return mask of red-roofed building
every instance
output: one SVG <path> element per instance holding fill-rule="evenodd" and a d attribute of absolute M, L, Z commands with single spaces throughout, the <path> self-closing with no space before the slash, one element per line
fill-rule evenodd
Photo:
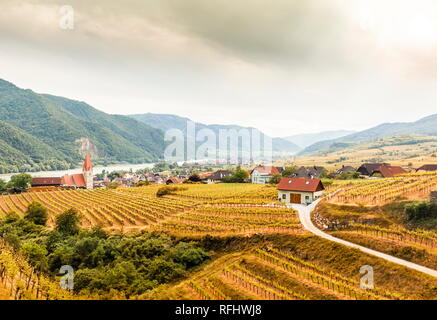
<path fill-rule="evenodd" d="M 87 154 L 84 162 L 83 169 L 83 173 L 79 174 L 67 175 L 60 177 L 39 177 L 33 178 L 31 184 L 32 188 L 48 187 L 67 188 L 74 188 L 93 189 L 93 183 L 94 185 L 93 176 L 93 172 L 91 158 L 89 154 Z"/>
<path fill-rule="evenodd" d="M 251 182 L 255 184 L 265 184 L 269 183 L 270 180 L 273 175 L 281 174 L 277 167 L 271 166 L 256 166 L 250 173 L 251 178 Z"/>
<path fill-rule="evenodd" d="M 322 182 L 318 179 L 292 178 L 282 178 L 280 182 L 277 187 L 279 200 L 286 203 L 309 204 L 318 199 L 323 195 L 324 191 L 324 187 Z"/>
<path fill-rule="evenodd" d="M 401 167 L 399 166 L 382 166 L 377 168 L 373 171 L 372 176 L 379 175 L 380 175 L 384 178 L 388 178 L 407 173 L 408 172 Z"/>

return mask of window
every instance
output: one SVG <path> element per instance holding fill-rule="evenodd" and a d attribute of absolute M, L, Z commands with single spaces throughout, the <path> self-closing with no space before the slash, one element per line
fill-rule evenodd
<path fill-rule="evenodd" d="M 311 198 L 309 196 L 305 196 L 305 199 L 308 200 Z"/>
<path fill-rule="evenodd" d="M 282 194 L 282 199 L 285 200 L 286 200 L 286 194 Z"/>

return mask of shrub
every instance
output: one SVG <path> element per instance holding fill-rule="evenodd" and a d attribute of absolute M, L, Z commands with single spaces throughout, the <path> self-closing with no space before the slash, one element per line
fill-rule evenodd
<path fill-rule="evenodd" d="M 161 197 L 165 195 L 168 195 L 173 194 L 178 191 L 184 190 L 188 189 L 186 187 L 176 186 L 164 186 L 160 188 L 159 188 L 156 194 L 157 197 Z"/>
<path fill-rule="evenodd" d="M 56 231 L 60 232 L 61 234 L 68 235 L 74 235 L 79 233 L 80 229 L 80 216 L 76 209 L 72 208 L 63 213 L 56 217 Z"/>
<path fill-rule="evenodd" d="M 409 221 L 413 221 L 432 218 L 437 218 L 437 203 L 427 202 L 419 202 L 417 203 L 409 204 L 405 206 L 405 211 L 407 215 L 407 220 Z"/>
<path fill-rule="evenodd" d="M 25 219 L 26 219 L 32 222 L 37 225 L 45 225 L 48 219 L 48 212 L 47 208 L 40 203 L 35 201 L 30 204 L 29 203 L 28 209 L 26 213 Z"/>

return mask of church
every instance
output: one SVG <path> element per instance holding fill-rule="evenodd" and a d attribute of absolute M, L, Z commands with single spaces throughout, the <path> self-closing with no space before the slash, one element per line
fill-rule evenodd
<path fill-rule="evenodd" d="M 31 185 L 32 189 L 42 188 L 47 189 L 55 188 L 82 189 L 93 189 L 93 171 L 91 158 L 90 154 L 86 154 L 83 166 L 83 172 L 79 174 L 65 175 L 61 177 L 36 177 L 32 179 Z"/>

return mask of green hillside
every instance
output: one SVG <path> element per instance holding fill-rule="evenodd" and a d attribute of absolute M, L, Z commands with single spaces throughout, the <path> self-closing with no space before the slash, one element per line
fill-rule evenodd
<path fill-rule="evenodd" d="M 4 80 L 0 80 L 0 120 L 9 125 L 3 125 L 0 131 L 0 141 L 3 146 L 0 164 L 0 171 L 26 171 L 64 169 L 77 166 L 83 158 L 83 152 L 91 152 L 96 163 L 110 163 L 123 162 L 138 163 L 155 161 L 161 157 L 164 147 L 163 135 L 161 131 L 126 116 L 110 115 L 97 110 L 83 102 L 75 101 L 60 97 L 38 94 L 30 90 L 23 90 Z"/>

